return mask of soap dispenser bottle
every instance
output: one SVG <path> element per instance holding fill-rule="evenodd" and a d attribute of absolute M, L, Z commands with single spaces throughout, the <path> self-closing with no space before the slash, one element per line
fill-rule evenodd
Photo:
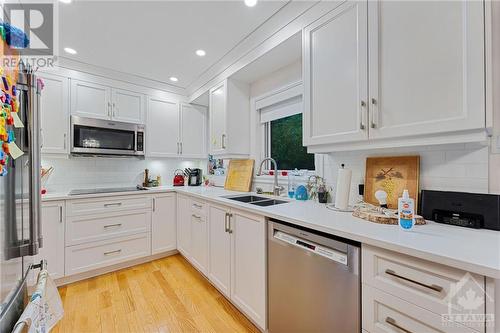
<path fill-rule="evenodd" d="M 408 190 L 405 189 L 402 197 L 398 199 L 398 222 L 400 227 L 404 230 L 411 230 L 415 224 L 414 213 L 414 200 L 411 198 L 409 196 Z"/>

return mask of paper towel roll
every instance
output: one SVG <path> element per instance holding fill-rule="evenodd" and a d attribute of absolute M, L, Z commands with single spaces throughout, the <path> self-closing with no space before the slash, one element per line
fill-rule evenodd
<path fill-rule="evenodd" d="M 350 186 L 351 184 L 352 170 L 342 168 L 338 170 L 337 184 L 336 188 L 335 205 L 336 209 L 345 210 L 348 208 L 349 202 Z"/>

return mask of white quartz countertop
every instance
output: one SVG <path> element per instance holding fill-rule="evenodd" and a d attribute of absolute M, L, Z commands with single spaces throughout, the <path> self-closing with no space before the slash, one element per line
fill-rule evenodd
<path fill-rule="evenodd" d="M 174 191 L 181 194 L 185 194 L 290 223 L 367 244 L 380 247 L 413 256 L 462 269 L 494 278 L 500 279 L 500 232 L 482 229 L 478 230 L 440 224 L 429 221 L 427 225 L 417 226 L 411 231 L 403 231 L 398 226 L 377 224 L 353 217 L 351 213 L 337 212 L 328 209 L 325 205 L 310 201 L 292 201 L 274 206 L 262 207 L 227 199 L 226 196 L 236 195 L 240 193 L 213 187 L 180 187 L 164 186 L 144 191 L 140 191 L 70 196 L 64 193 L 47 194 L 42 197 L 43 201 L 81 199 L 85 198 L 127 195 L 143 195 Z"/>

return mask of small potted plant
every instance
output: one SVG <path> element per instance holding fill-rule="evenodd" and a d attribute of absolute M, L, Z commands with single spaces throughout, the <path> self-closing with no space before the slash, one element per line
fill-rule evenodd
<path fill-rule="evenodd" d="M 317 193 L 318 197 L 318 202 L 321 203 L 327 203 L 328 199 L 329 192 L 327 187 L 324 183 L 318 185 Z"/>

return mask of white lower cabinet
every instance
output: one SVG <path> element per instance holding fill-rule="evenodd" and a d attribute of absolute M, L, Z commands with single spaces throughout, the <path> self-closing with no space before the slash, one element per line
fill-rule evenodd
<path fill-rule="evenodd" d="M 66 275 L 71 275 L 88 271 L 147 256 L 151 254 L 150 245 L 150 233 L 148 232 L 114 239 L 77 245 L 66 247 L 65 256 L 65 269 Z"/>
<path fill-rule="evenodd" d="M 178 195 L 177 198 L 177 250 L 187 258 L 190 258 L 191 252 L 191 219 L 190 198 L 186 196 L 182 195 Z"/>
<path fill-rule="evenodd" d="M 208 277 L 212 283 L 262 329 L 266 329 L 266 226 L 264 217 L 246 213 L 226 207 L 214 205 L 210 205 L 209 210 L 209 266 Z"/>
<path fill-rule="evenodd" d="M 470 327 L 463 323 L 453 321 L 446 318 L 459 318 L 465 314 L 472 317 L 481 318 L 486 311 L 488 299 L 485 277 L 465 271 L 371 246 L 363 245 L 362 252 L 362 328 L 370 333 L 398 332 L 484 332 L 484 323 L 471 323 L 475 325 Z M 461 305 L 462 301 L 468 299 L 473 295 L 475 303 L 467 308 Z"/>
<path fill-rule="evenodd" d="M 231 245 L 231 300 L 257 324 L 264 329 L 266 324 L 266 283 L 267 279 L 266 266 L 266 225 L 264 217 L 250 214 L 238 211 L 232 210 L 229 222 L 232 240 Z"/>
<path fill-rule="evenodd" d="M 46 260 L 48 269 L 50 276 L 54 279 L 60 278 L 64 276 L 64 250 L 65 210 L 65 201 L 51 201 L 42 204 L 42 214 L 41 214 L 43 238 L 43 245 L 40 249 L 38 255 L 34 257 L 34 262 L 37 263 L 41 260 Z"/>
<path fill-rule="evenodd" d="M 175 193 L 166 193 L 153 196 L 152 201 L 151 237 L 152 254 L 155 254 L 176 249 L 177 245 L 176 238 L 176 197 Z"/>
<path fill-rule="evenodd" d="M 228 220 L 229 208 L 221 206 L 210 205 L 209 210 L 209 266 L 208 276 L 210 280 L 226 297 L 230 298 L 231 270 L 231 235 L 228 231 Z"/>
<path fill-rule="evenodd" d="M 191 260 L 193 264 L 197 269 L 205 275 L 207 274 L 208 262 L 208 245 L 207 228 L 207 224 L 206 217 L 200 214 L 191 213 L 191 237 L 192 241 L 191 252 Z"/>

